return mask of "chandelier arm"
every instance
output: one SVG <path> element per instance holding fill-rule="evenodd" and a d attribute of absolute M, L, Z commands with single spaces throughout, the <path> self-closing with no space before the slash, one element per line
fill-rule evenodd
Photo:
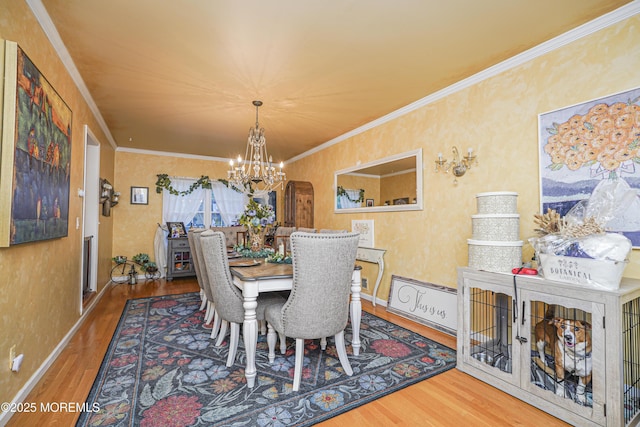
<path fill-rule="evenodd" d="M 242 186 L 249 190 L 245 192 L 254 197 L 260 194 L 266 194 L 271 191 L 279 184 L 283 190 L 286 178 L 286 174 L 282 171 L 282 164 L 278 173 L 273 165 L 271 156 L 269 157 L 264 134 L 264 129 L 260 128 L 259 121 L 259 108 L 263 103 L 260 101 L 253 101 L 253 105 L 256 106 L 256 121 L 255 128 L 250 128 L 245 153 L 245 158 L 242 163 L 242 167 L 238 166 L 234 173 L 233 168 L 229 171 L 230 180 L 238 186 Z"/>

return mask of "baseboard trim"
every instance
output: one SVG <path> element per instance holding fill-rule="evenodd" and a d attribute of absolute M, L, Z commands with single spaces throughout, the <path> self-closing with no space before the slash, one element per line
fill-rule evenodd
<path fill-rule="evenodd" d="M 12 400 L 11 405 L 22 402 L 28 395 L 48 370 L 73 337 L 87 317 L 101 299 L 105 292 L 113 284 L 110 280 L 97 295 L 89 305 L 83 309 L 83 314 L 50 354 L 19 391 Z M 12 412 L 3 412 L 0 415 L 0 426 L 5 426 L 13 414 Z"/>
<path fill-rule="evenodd" d="M 371 302 L 373 302 L 373 297 L 370 295 L 363 293 L 361 293 L 361 299 Z M 386 300 L 382 300 L 378 298 L 376 298 L 375 301 L 376 301 L 376 305 L 380 305 L 384 307 L 387 307 L 387 302 Z"/>

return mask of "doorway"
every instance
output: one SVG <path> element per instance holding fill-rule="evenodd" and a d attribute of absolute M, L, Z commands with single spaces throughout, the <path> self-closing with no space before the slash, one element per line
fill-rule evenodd
<path fill-rule="evenodd" d="M 97 291 L 98 246 L 99 214 L 99 197 L 100 145 L 97 139 L 86 124 L 84 127 L 85 135 L 84 185 L 84 189 L 79 191 L 80 195 L 84 194 L 83 202 L 82 241 L 82 253 L 80 290 L 81 294 L 80 303 L 80 315 L 83 311 L 84 303 Z"/>

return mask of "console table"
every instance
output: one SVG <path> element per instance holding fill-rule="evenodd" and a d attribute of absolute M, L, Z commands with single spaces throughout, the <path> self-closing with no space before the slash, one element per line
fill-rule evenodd
<path fill-rule="evenodd" d="M 374 286 L 372 302 L 375 307 L 376 304 L 376 299 L 377 291 L 381 281 L 384 270 L 384 261 L 383 256 L 386 251 L 387 250 L 375 248 L 358 247 L 357 252 L 356 259 L 360 261 L 366 262 L 373 263 L 378 265 L 378 275 Z"/>
<path fill-rule="evenodd" d="M 176 277 L 180 277 L 195 276 L 195 271 L 192 262 L 192 256 L 187 237 L 183 237 L 181 238 L 168 238 L 167 259 L 167 273 L 166 280 L 171 281 Z"/>

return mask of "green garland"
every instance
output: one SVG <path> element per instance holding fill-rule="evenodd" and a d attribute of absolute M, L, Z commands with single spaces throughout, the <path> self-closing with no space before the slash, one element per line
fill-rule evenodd
<path fill-rule="evenodd" d="M 258 251 L 252 251 L 251 248 L 243 245 L 235 245 L 234 248 L 235 252 L 246 258 L 267 258 L 273 256 L 274 250 L 270 248 L 264 248 Z"/>
<path fill-rule="evenodd" d="M 344 196 L 350 201 L 354 203 L 362 203 L 364 200 L 365 189 L 360 189 L 359 192 L 359 198 L 354 200 L 349 196 L 347 192 L 342 186 L 338 186 L 337 191 L 337 195 L 340 196 Z"/>
<path fill-rule="evenodd" d="M 195 190 L 200 187 L 204 189 L 211 189 L 211 179 L 207 176 L 202 176 L 190 186 L 188 190 L 180 191 L 176 190 L 172 185 L 169 176 L 166 174 L 158 174 L 156 184 L 156 193 L 162 193 L 163 189 L 166 189 L 170 194 L 184 196 L 190 194 Z M 232 189 L 238 192 L 243 192 L 242 190 L 232 184 L 228 180 L 222 179 L 215 180 L 223 184 L 228 188 Z"/>

